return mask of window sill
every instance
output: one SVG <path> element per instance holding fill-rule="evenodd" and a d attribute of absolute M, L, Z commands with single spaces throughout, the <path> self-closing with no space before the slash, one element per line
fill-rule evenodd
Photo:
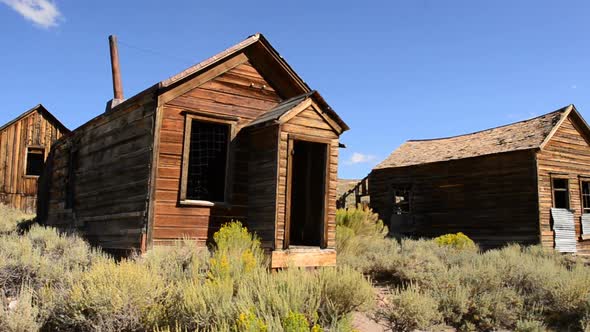
<path fill-rule="evenodd" d="M 224 202 L 214 202 L 202 200 L 182 200 L 178 202 L 180 206 L 191 206 L 212 207 L 229 207 L 229 204 Z"/>
<path fill-rule="evenodd" d="M 582 241 L 583 240 L 590 240 L 590 235 L 585 235 L 587 234 L 583 235 L 580 237 Z"/>

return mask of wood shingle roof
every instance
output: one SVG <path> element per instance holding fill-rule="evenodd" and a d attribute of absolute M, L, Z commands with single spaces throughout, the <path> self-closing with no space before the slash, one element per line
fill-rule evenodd
<path fill-rule="evenodd" d="M 573 105 L 569 105 L 553 112 L 530 119 L 494 128 L 463 135 L 444 138 L 421 140 L 409 140 L 404 143 L 374 169 L 379 169 L 395 167 L 402 167 L 437 162 L 461 159 L 499 153 L 540 148 L 564 115 L 574 109 Z"/>

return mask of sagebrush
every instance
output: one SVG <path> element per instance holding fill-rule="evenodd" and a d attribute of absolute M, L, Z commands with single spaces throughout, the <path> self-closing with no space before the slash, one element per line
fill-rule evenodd
<path fill-rule="evenodd" d="M 440 324 L 450 326 L 462 331 L 488 331 L 503 330 L 536 331 L 555 330 L 590 331 L 590 268 L 578 259 L 536 246 L 509 245 L 501 249 L 481 252 L 470 238 L 461 233 L 445 235 L 433 240 L 388 239 L 384 236 L 383 224 L 370 209 L 338 210 L 338 226 L 337 243 L 339 251 L 338 261 L 374 277 L 391 291 L 385 304 L 376 311 L 376 319 L 394 330 L 431 329 Z M 369 224 L 360 230 L 357 225 Z"/>
<path fill-rule="evenodd" d="M 22 235 L 17 226 L 22 217 L 16 210 L 1 213 L 6 228 L 0 233 L 0 331 L 52 331 L 56 330 L 97 331 L 293 331 L 351 330 L 350 315 L 352 311 L 371 309 L 374 294 L 370 283 L 361 273 L 349 267 L 327 268 L 310 271 L 294 268 L 270 273 L 266 256 L 260 246 L 259 240 L 238 222 L 229 223 L 214 235 L 214 245 L 210 249 L 197 247 L 192 240 L 179 241 L 175 246 L 154 248 L 145 255 L 117 261 L 90 246 L 78 236 L 59 233 L 56 229 L 34 226 Z"/>

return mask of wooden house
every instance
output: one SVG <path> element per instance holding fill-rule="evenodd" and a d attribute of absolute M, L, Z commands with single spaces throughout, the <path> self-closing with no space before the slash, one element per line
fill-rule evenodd
<path fill-rule="evenodd" d="M 499 247 L 508 243 L 538 244 L 564 252 L 590 253 L 590 129 L 574 106 L 570 105 L 556 111 L 529 120 L 465 135 L 431 140 L 411 140 L 403 144 L 369 174 L 369 188 L 371 205 L 383 219 L 390 222 L 393 233 L 419 237 L 433 237 L 448 233 L 463 232 L 485 248 Z"/>
<path fill-rule="evenodd" d="M 238 219 L 258 235 L 264 248 L 271 254 L 273 268 L 287 265 L 316 266 L 335 264 L 335 215 L 339 137 L 348 127 L 319 94 L 304 82 L 261 34 L 256 34 L 220 53 L 125 100 L 122 96 L 116 50 L 112 48 L 115 99 L 108 104 L 113 107 L 88 122 L 57 143 L 52 150 L 44 182 L 45 194 L 39 213 L 45 224 L 77 229 L 94 244 L 110 250 L 146 250 L 157 245 L 168 245 L 179 239 L 190 238 L 203 245 L 223 223 Z"/>
<path fill-rule="evenodd" d="M 70 131 L 43 106 L 39 104 L 0 127 L 0 203 L 15 208 L 20 209 L 28 213 L 34 213 L 36 209 L 37 189 L 38 179 L 42 172 L 47 155 L 53 143 L 63 135 Z"/>

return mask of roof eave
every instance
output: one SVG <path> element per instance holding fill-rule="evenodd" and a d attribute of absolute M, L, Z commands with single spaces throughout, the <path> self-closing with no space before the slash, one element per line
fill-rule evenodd
<path fill-rule="evenodd" d="M 509 153 L 529 151 L 537 151 L 541 148 L 537 147 L 531 147 L 529 148 L 514 149 L 512 150 L 504 151 L 478 155 L 466 157 L 443 160 L 432 161 L 420 163 L 401 165 L 396 166 L 394 165 L 379 167 L 379 165 L 375 166 L 371 171 L 391 169 L 396 168 L 416 167 L 426 165 L 464 160 L 486 157 Z"/>
<path fill-rule="evenodd" d="M 330 112 L 330 116 L 336 121 L 343 131 L 340 133 L 350 130 L 350 128 L 342 119 L 325 100 L 317 90 L 312 93 L 312 98 L 313 98 L 319 103 L 321 107 L 325 108 L 326 111 Z"/>
<path fill-rule="evenodd" d="M 573 104 L 571 104 L 566 107 L 566 109 L 561 116 L 559 120 L 553 127 L 549 133 L 545 138 L 539 147 L 539 150 L 543 150 L 544 148 L 552 138 L 559 128 L 563 123 L 569 116 L 572 111 L 575 111 L 575 108 Z"/>
<path fill-rule="evenodd" d="M 45 113 L 51 121 L 56 123 L 65 134 L 71 131 L 58 119 L 50 112 L 40 103 L 29 109 L 0 127 L 0 131 L 1 131 L 7 128 L 35 111 L 40 111 Z"/>

